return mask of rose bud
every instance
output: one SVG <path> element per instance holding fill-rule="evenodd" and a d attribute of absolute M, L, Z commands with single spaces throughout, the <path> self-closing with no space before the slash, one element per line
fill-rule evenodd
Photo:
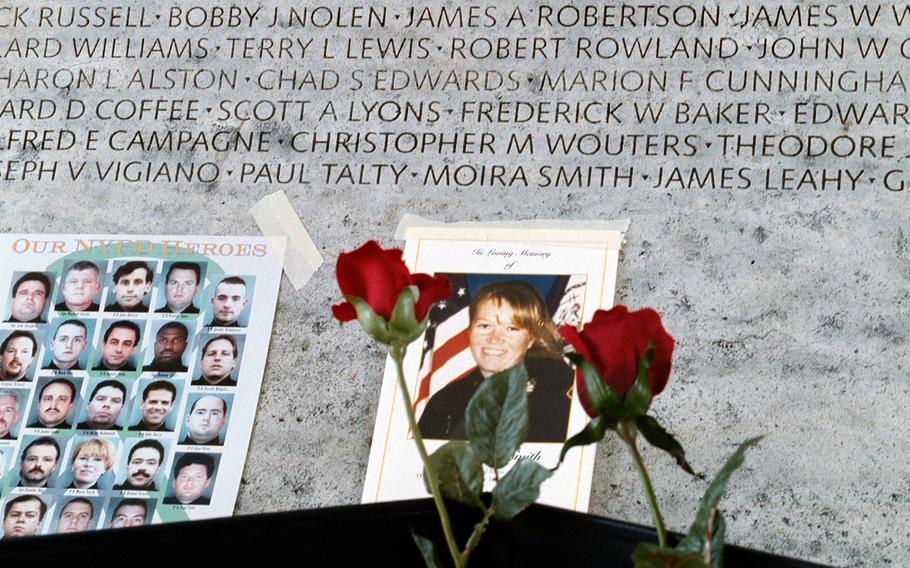
<path fill-rule="evenodd" d="M 340 290 L 346 298 L 345 302 L 332 306 L 332 314 L 340 323 L 358 319 L 368 334 L 383 343 L 400 342 L 408 343 L 418 336 L 430 308 L 434 303 L 451 297 L 451 285 L 446 277 L 435 277 L 425 274 L 411 274 L 403 261 L 401 249 L 384 249 L 375 241 L 369 241 L 354 251 L 340 254 L 336 267 L 336 274 Z"/>
<path fill-rule="evenodd" d="M 580 332 L 572 326 L 560 326 L 559 332 L 568 344 L 598 372 L 603 382 L 623 398 L 637 379 L 639 363 L 653 341 L 654 355 L 648 371 L 648 380 L 652 397 L 660 393 L 666 385 L 669 378 L 674 340 L 663 328 L 659 314 L 651 308 L 631 312 L 624 306 L 618 305 L 608 311 L 598 310 Z M 583 371 L 579 367 L 576 371 L 576 388 L 582 405 L 589 416 L 594 417 L 600 413 L 589 404 Z"/>

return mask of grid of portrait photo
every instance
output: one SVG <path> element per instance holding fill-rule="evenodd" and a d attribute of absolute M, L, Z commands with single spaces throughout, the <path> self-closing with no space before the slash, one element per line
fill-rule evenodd
<path fill-rule="evenodd" d="M 0 338 L 0 468 L 2 488 L 2 538 L 135 526 L 152 523 L 157 511 L 207 509 L 215 498 L 224 449 L 235 441 L 245 447 L 250 433 L 232 431 L 232 414 L 238 387 L 244 380 L 244 355 L 257 277 L 247 274 L 224 274 L 208 262 L 133 257 L 98 260 L 64 260 L 56 270 L 17 270 L 0 288 L 4 298 Z"/>

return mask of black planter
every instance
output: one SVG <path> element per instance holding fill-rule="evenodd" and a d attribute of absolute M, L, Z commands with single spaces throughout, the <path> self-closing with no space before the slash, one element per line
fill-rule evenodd
<path fill-rule="evenodd" d="M 410 534 L 411 528 L 435 541 L 445 559 L 444 543 L 433 503 L 430 499 L 243 516 L 69 535 L 55 535 L 0 542 L 0 558 L 6 561 L 78 560 L 79 565 L 91 563 L 90 559 L 106 559 L 104 564 L 173 566 L 192 560 L 207 562 L 273 562 L 280 566 L 329 566 L 362 565 L 423 566 Z M 657 542 L 654 529 L 535 504 L 509 523 L 492 523 L 471 560 L 471 566 L 512 566 L 631 567 L 630 554 L 639 541 Z M 816 567 L 821 565 L 731 546 L 724 549 L 727 568 Z M 452 512 L 460 543 L 464 542 L 478 517 L 475 511 L 456 507 Z"/>

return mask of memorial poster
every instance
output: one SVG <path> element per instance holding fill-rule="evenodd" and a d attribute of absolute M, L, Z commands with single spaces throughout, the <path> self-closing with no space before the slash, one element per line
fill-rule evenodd
<path fill-rule="evenodd" d="M 3 298 L 0 332 L 0 484 L 4 506 L 3 537 L 72 532 L 231 515 L 245 461 L 269 343 L 281 267 L 276 253 L 264 238 L 241 237 L 7 234 L 0 237 L 0 288 Z"/>
<path fill-rule="evenodd" d="M 557 465 L 563 442 L 583 428 L 588 418 L 574 392 L 574 372 L 564 359 L 557 326 L 578 324 L 591 318 L 595 310 L 612 308 L 622 231 L 561 231 L 562 238 L 531 229 L 511 229 L 500 233 L 482 228 L 411 228 L 403 256 L 411 271 L 446 276 L 452 287 L 452 297 L 430 310 L 428 330 L 411 346 L 404 361 L 404 371 L 420 432 L 430 453 L 449 440 L 466 440 L 465 411 L 471 396 L 486 377 L 523 363 L 528 372 L 528 437 L 501 475 L 518 459 L 527 458 L 551 469 Z M 413 442 L 397 386 L 395 365 L 390 358 L 386 365 L 363 496 L 364 503 L 425 496 L 422 464 Z M 569 453 L 552 478 L 543 483 L 539 502 L 574 510 L 587 511 L 596 448 L 588 446 Z M 485 467 L 485 488 L 490 491 L 496 472 Z"/>

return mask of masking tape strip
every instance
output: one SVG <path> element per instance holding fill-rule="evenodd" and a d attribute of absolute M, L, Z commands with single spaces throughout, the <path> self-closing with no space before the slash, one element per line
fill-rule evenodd
<path fill-rule="evenodd" d="M 415 215 L 405 214 L 399 224 L 395 233 L 395 238 L 400 240 L 413 239 L 438 239 L 492 241 L 515 241 L 560 244 L 569 244 L 601 248 L 606 244 L 608 249 L 618 249 L 622 247 L 624 234 L 628 229 L 630 223 L 629 219 L 604 221 L 588 220 L 577 221 L 569 220 L 543 220 L 445 223 L 428 220 Z"/>
<path fill-rule="evenodd" d="M 276 251 L 284 250 L 282 265 L 284 270 L 295 289 L 300 290 L 308 281 L 323 262 L 323 258 L 292 206 L 285 193 L 280 190 L 264 197 L 249 210 L 261 231 Z M 281 243 L 286 240 L 286 246 Z"/>

